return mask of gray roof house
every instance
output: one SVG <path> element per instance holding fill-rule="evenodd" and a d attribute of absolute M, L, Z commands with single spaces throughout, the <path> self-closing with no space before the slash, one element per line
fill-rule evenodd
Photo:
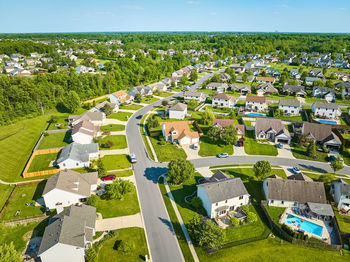
<path fill-rule="evenodd" d="M 286 115 L 299 115 L 299 114 L 302 109 L 300 101 L 296 100 L 290 100 L 280 99 L 279 102 L 278 108 L 282 110 L 283 110 Z"/>
<path fill-rule="evenodd" d="M 344 213 L 350 211 L 350 184 L 346 183 L 345 181 L 341 179 L 337 179 L 332 181 L 330 189 L 330 193 L 333 197 L 335 202 L 338 209 L 343 209 Z"/>
<path fill-rule="evenodd" d="M 335 135 L 332 131 L 332 130 L 331 126 L 327 125 L 323 125 L 321 124 L 304 122 L 302 128 L 302 134 L 313 140 L 318 144 L 322 146 L 326 146 L 332 148 L 338 148 L 341 146 L 341 142 L 337 135 Z"/>
<path fill-rule="evenodd" d="M 46 227 L 40 246 L 38 254 L 42 262 L 61 261 L 84 261 L 85 250 L 92 244 L 95 233 L 96 213 L 96 208 L 91 206 L 84 205 L 78 206 L 73 205 L 58 214 L 54 216 L 50 220 L 51 223 Z"/>
<path fill-rule="evenodd" d="M 262 118 L 258 118 L 256 119 L 255 130 L 255 139 L 266 139 L 272 142 L 283 143 L 290 144 L 291 137 L 289 132 L 282 123 L 283 122 L 279 119 L 267 118 L 269 119 Z"/>
<path fill-rule="evenodd" d="M 108 104 L 112 109 L 113 113 L 114 112 L 120 107 L 115 103 L 112 103 L 106 100 L 96 105 L 88 111 L 95 112 L 103 112 L 104 106 Z"/>
<path fill-rule="evenodd" d="M 312 94 L 314 97 L 323 98 L 330 102 L 334 101 L 335 97 L 335 90 L 330 88 L 319 86 L 314 86 L 313 89 Z"/>
<path fill-rule="evenodd" d="M 98 143 L 85 144 L 81 144 L 73 142 L 62 149 L 56 161 L 56 165 L 57 165 L 62 169 L 67 169 L 85 167 L 90 167 L 90 160 L 98 158 L 99 152 L 99 147 Z"/>
<path fill-rule="evenodd" d="M 98 172 L 92 172 L 83 174 L 72 170 L 65 171 L 61 171 L 47 179 L 42 195 L 46 206 L 50 209 L 57 209 L 57 212 L 63 211 L 63 208 L 75 204 L 80 203 L 82 199 L 90 197 L 91 193 L 97 189 Z"/>
<path fill-rule="evenodd" d="M 239 207 L 243 205 L 247 205 L 249 202 L 249 198 L 250 196 L 240 178 L 230 178 L 225 174 L 220 173 L 216 173 L 210 178 L 210 182 L 198 185 L 197 186 L 197 195 L 201 200 L 204 207 L 207 213 L 208 217 L 215 218 L 227 215 L 230 211 L 234 211 Z"/>
<path fill-rule="evenodd" d="M 170 119 L 183 119 L 186 117 L 187 111 L 187 105 L 179 102 L 172 105 L 168 105 L 165 110 L 167 114 Z"/>
<path fill-rule="evenodd" d="M 300 97 L 303 97 L 307 95 L 306 91 L 304 86 L 287 85 L 286 84 L 283 88 L 283 93 L 287 95 L 292 95 Z"/>
<path fill-rule="evenodd" d="M 256 91 L 259 96 L 263 96 L 271 94 L 278 94 L 278 90 L 270 83 L 261 83 L 256 87 Z"/>
<path fill-rule="evenodd" d="M 199 92 L 189 91 L 185 91 L 184 94 L 184 100 L 186 101 L 195 100 L 199 102 L 200 103 L 204 102 L 206 99 L 207 95 L 203 93 Z"/>
<path fill-rule="evenodd" d="M 228 89 L 228 85 L 225 83 L 220 83 L 212 82 L 207 85 L 206 89 L 210 89 L 218 91 L 220 93 L 224 92 Z"/>
<path fill-rule="evenodd" d="M 140 94 L 142 96 L 148 95 L 152 95 L 153 93 L 153 91 L 151 87 L 147 86 L 139 85 L 141 86 L 137 86 L 130 89 L 128 94 L 134 97 L 137 95 L 135 94 Z"/>
<path fill-rule="evenodd" d="M 251 87 L 250 85 L 238 84 L 231 84 L 231 90 L 237 91 L 238 92 L 242 94 L 242 95 L 246 95 L 246 94 L 251 92 Z"/>
<path fill-rule="evenodd" d="M 73 127 L 75 125 L 85 120 L 85 121 L 89 121 L 95 125 L 102 126 L 106 118 L 106 116 L 103 112 L 97 111 L 94 112 L 88 111 L 86 112 L 85 112 L 80 115 L 69 115 L 68 120 L 68 125 Z"/>

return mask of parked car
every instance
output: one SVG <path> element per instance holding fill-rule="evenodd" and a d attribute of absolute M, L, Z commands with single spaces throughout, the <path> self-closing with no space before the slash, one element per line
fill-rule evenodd
<path fill-rule="evenodd" d="M 330 155 L 330 162 L 332 162 L 336 160 L 338 156 L 336 155 Z M 344 163 L 343 157 L 342 159 L 340 156 L 340 162 Z"/>
<path fill-rule="evenodd" d="M 199 149 L 199 145 L 197 144 L 193 144 L 192 147 L 194 150 L 198 150 Z"/>
<path fill-rule="evenodd" d="M 301 171 L 298 167 L 294 166 L 296 167 L 293 167 L 292 171 L 296 174 L 300 174 L 301 172 Z"/>
<path fill-rule="evenodd" d="M 141 119 L 143 116 L 144 115 L 139 115 L 135 118 L 137 119 Z"/>
<path fill-rule="evenodd" d="M 218 154 L 217 157 L 220 158 L 227 158 L 229 156 L 228 153 L 220 153 L 222 154 Z"/>
<path fill-rule="evenodd" d="M 278 143 L 277 145 L 276 143 L 276 147 L 280 149 L 284 148 L 283 147 L 283 144 L 282 143 Z"/>
<path fill-rule="evenodd" d="M 130 162 L 132 163 L 136 163 L 137 161 L 136 156 L 133 152 L 131 155 L 130 153 Z"/>
<path fill-rule="evenodd" d="M 115 180 L 116 179 L 116 175 L 112 174 L 104 176 L 100 179 L 103 181 L 111 180 Z"/>

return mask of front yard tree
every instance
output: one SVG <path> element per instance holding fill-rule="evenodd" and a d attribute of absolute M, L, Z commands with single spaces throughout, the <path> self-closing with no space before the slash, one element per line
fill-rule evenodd
<path fill-rule="evenodd" d="M 193 109 L 197 107 L 198 106 L 198 102 L 196 100 L 192 99 L 193 100 L 190 100 L 187 104 L 188 107 Z"/>
<path fill-rule="evenodd" d="M 212 249 L 216 249 L 222 246 L 225 240 L 225 231 L 217 225 L 212 221 L 211 220 L 208 220 L 204 221 L 200 221 L 200 222 L 196 224 L 191 226 L 191 232 L 195 242 L 200 246 L 208 247 L 208 248 Z"/>
<path fill-rule="evenodd" d="M 78 95 L 75 91 L 70 91 L 66 97 L 64 104 L 68 111 L 71 113 L 75 112 L 80 106 L 80 99 Z"/>
<path fill-rule="evenodd" d="M 342 160 L 340 156 L 338 156 L 335 160 L 330 163 L 332 170 L 333 168 L 334 173 L 335 173 L 340 170 L 344 168 L 344 165 Z"/>
<path fill-rule="evenodd" d="M 284 115 L 284 111 L 281 109 L 276 109 L 274 112 L 274 117 L 283 117 Z"/>
<path fill-rule="evenodd" d="M 257 221 L 257 215 L 253 212 L 248 212 L 247 215 L 247 222 L 249 223 L 253 223 Z"/>
<path fill-rule="evenodd" d="M 147 126 L 150 130 L 151 129 L 159 127 L 160 123 L 159 125 L 159 122 L 157 118 L 150 117 L 147 121 Z"/>
<path fill-rule="evenodd" d="M 190 76 L 190 80 L 194 82 L 198 80 L 198 74 L 196 70 L 193 70 Z"/>
<path fill-rule="evenodd" d="M 227 125 L 223 130 L 221 133 L 221 139 L 224 143 L 228 145 L 229 144 L 233 145 L 237 140 L 237 129 L 232 125 Z"/>
<path fill-rule="evenodd" d="M 181 79 L 180 82 L 181 85 L 186 85 L 188 80 L 187 74 L 184 74 Z"/>
<path fill-rule="evenodd" d="M 316 145 L 314 141 L 311 141 L 308 146 L 307 149 L 306 153 L 307 153 L 308 156 L 312 158 L 316 158 Z"/>
<path fill-rule="evenodd" d="M 211 127 L 207 133 L 208 138 L 213 142 L 211 143 L 215 143 L 219 142 L 220 138 L 221 129 L 219 127 L 215 126 Z"/>
<path fill-rule="evenodd" d="M 15 249 L 13 242 L 9 243 L 11 244 L 0 244 L 0 261 L 13 262 L 18 262 L 22 261 L 20 257 L 20 253 Z"/>
<path fill-rule="evenodd" d="M 257 178 L 262 180 L 265 176 L 271 172 L 271 165 L 269 161 L 265 160 L 263 160 L 256 162 L 257 163 L 253 166 L 253 170 L 255 174 L 255 175 Z"/>
<path fill-rule="evenodd" d="M 106 198 L 110 200 L 113 199 L 119 199 L 117 200 L 123 199 L 123 198 L 127 193 L 132 192 L 135 188 L 134 184 L 130 181 L 126 180 L 118 179 L 111 184 L 106 185 L 105 188 L 107 191 L 106 195 L 105 193 Z"/>
<path fill-rule="evenodd" d="M 182 159 L 177 159 L 175 160 L 171 160 L 169 164 L 168 165 L 168 176 L 171 182 L 177 184 L 183 183 L 184 182 L 192 178 L 195 172 L 195 169 L 193 165 L 190 161 Z"/>
<path fill-rule="evenodd" d="M 214 118 L 215 117 L 213 111 L 207 107 L 205 111 L 203 112 L 201 120 L 201 123 L 205 125 L 211 125 Z"/>
<path fill-rule="evenodd" d="M 134 98 L 136 102 L 137 101 L 141 101 L 142 97 L 141 94 L 137 93 L 139 94 L 136 94 Z"/>
<path fill-rule="evenodd" d="M 103 112 L 108 116 L 112 114 L 113 110 L 111 106 L 110 106 L 107 102 L 103 108 Z"/>

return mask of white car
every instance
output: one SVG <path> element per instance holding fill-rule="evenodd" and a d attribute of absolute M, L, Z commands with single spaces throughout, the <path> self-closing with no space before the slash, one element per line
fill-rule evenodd
<path fill-rule="evenodd" d="M 217 157 L 220 158 L 227 158 L 229 156 L 228 153 L 220 153 L 222 154 L 218 154 Z"/>
<path fill-rule="evenodd" d="M 294 166 L 296 167 L 293 167 L 292 171 L 296 174 L 300 174 L 301 172 L 301 171 L 298 167 Z"/>
<path fill-rule="evenodd" d="M 136 156 L 133 152 L 131 155 L 130 153 L 130 162 L 132 163 L 136 163 L 137 161 Z"/>

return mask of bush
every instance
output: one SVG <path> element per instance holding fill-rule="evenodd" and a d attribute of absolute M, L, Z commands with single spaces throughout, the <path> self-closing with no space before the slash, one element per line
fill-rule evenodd
<path fill-rule="evenodd" d="M 240 207 L 244 212 L 246 215 L 249 211 L 249 206 L 247 205 L 242 206 Z"/>
<path fill-rule="evenodd" d="M 231 216 L 230 221 L 233 226 L 238 226 L 240 223 L 239 219 L 235 217 L 232 217 Z"/>
<path fill-rule="evenodd" d="M 323 151 L 326 153 L 328 153 L 329 150 L 328 149 L 326 146 L 323 146 Z"/>
<path fill-rule="evenodd" d="M 93 247 L 89 247 L 89 248 L 86 252 L 85 257 L 85 261 L 88 262 L 93 262 L 97 261 L 97 256 L 96 251 Z"/>
<path fill-rule="evenodd" d="M 105 195 L 106 199 L 110 199 L 108 200 L 115 199 L 119 199 L 117 200 L 123 199 L 124 195 L 135 190 L 135 186 L 134 185 L 131 181 L 127 180 L 117 179 L 111 184 L 106 185 L 105 188 L 107 191 L 107 193 Z"/>
<path fill-rule="evenodd" d="M 43 132 L 43 136 L 45 137 L 49 136 L 49 133 L 47 132 Z"/>
<path fill-rule="evenodd" d="M 87 204 L 91 206 L 96 206 L 98 201 L 98 196 L 94 195 L 91 195 L 87 200 Z"/>
<path fill-rule="evenodd" d="M 105 148 L 111 148 L 114 144 L 111 140 L 107 140 L 104 145 Z"/>
<path fill-rule="evenodd" d="M 160 145 L 165 145 L 166 143 L 166 141 L 162 140 L 161 141 L 157 143 Z"/>
<path fill-rule="evenodd" d="M 257 220 L 257 215 L 253 212 L 248 212 L 247 215 L 247 222 L 250 223 L 255 223 Z"/>
<path fill-rule="evenodd" d="M 127 254 L 128 253 L 129 253 L 133 252 L 134 248 L 134 244 L 129 242 L 125 240 L 123 240 L 119 243 L 118 250 L 120 251 Z"/>
<path fill-rule="evenodd" d="M 200 209 L 202 206 L 202 202 L 200 198 L 196 196 L 192 198 L 191 201 L 191 205 L 195 207 L 195 209 Z"/>

